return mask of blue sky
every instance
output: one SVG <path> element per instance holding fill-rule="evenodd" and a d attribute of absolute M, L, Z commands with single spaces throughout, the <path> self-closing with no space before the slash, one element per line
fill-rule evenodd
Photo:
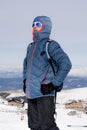
<path fill-rule="evenodd" d="M 26 52 L 27 45 L 31 42 L 32 42 L 32 24 L 33 18 L 39 15 L 47 15 L 47 16 L 51 17 L 53 25 L 51 36 L 51 39 L 53 39 L 59 42 L 61 46 L 64 50 L 69 56 L 72 62 L 73 66 L 87 66 L 87 0 L 36 0 L 38 1 L 32 0 L 0 0 L 0 66 L 4 66 L 9 67 L 7 66 L 14 67 L 22 67 L 23 60 L 25 56 Z"/>

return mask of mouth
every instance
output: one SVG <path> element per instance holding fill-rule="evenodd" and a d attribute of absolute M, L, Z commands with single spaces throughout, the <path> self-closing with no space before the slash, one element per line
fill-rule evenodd
<path fill-rule="evenodd" d="M 37 32 L 37 30 L 33 30 L 33 32 Z"/>

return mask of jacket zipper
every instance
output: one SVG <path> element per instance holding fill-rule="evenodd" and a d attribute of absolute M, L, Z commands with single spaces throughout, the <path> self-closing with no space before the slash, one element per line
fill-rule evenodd
<path fill-rule="evenodd" d="M 30 72 L 28 80 L 28 95 L 31 99 L 32 98 L 30 92 L 30 79 L 32 71 L 32 64 L 34 56 L 34 55 L 36 48 L 36 43 L 35 41 L 34 46 L 32 53 L 32 56 L 30 62 L 30 66 L 29 71 L 30 69 L 29 73 Z"/>

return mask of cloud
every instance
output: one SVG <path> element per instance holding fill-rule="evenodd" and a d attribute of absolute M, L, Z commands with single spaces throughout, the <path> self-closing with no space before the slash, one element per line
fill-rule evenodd
<path fill-rule="evenodd" d="M 74 76 L 87 77 L 87 67 L 79 67 L 77 68 L 72 68 L 69 74 L 70 76 Z"/>

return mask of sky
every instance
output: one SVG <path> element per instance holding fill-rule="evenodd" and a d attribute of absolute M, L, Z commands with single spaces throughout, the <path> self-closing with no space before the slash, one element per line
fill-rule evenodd
<path fill-rule="evenodd" d="M 87 0 L 37 0 L 39 1 L 31 0 L 0 0 L 0 66 L 3 67 L 3 66 L 8 67 L 12 67 L 16 68 L 17 67 L 22 68 L 23 60 L 26 54 L 26 51 L 28 44 L 32 42 L 32 22 L 35 17 L 41 15 L 45 15 L 50 17 L 52 21 L 52 30 L 50 38 L 56 40 L 61 46 L 66 53 L 67 53 L 71 60 L 73 67 L 77 66 L 87 67 Z"/>

